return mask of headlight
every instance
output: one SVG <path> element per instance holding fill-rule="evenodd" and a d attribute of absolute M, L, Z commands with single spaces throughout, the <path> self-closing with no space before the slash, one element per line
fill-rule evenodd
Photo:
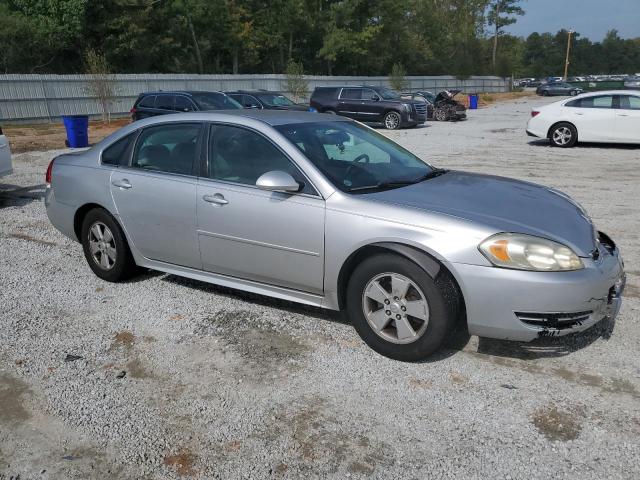
<path fill-rule="evenodd" d="M 405 111 L 410 112 L 411 112 L 412 108 L 410 104 L 404 103 L 403 102 L 402 106 Z"/>
<path fill-rule="evenodd" d="M 496 266 L 514 269 L 538 271 L 563 271 L 578 270 L 584 268 L 582 261 L 571 249 L 559 243 L 543 238 L 523 234 L 509 233 L 501 233 L 490 237 L 479 245 L 479 249 L 488 260 Z"/>

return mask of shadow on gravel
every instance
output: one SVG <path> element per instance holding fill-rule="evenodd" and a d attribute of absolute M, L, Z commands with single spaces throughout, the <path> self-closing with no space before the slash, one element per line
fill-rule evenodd
<path fill-rule="evenodd" d="M 45 184 L 34 185 L 26 187 L 22 187 L 8 184 L 0 184 L 0 208 L 16 206 L 24 206 L 34 201 L 37 201 L 43 199 L 45 195 Z"/>
<path fill-rule="evenodd" d="M 603 320 L 584 332 L 572 334 L 562 337 L 545 337 L 526 343 L 492 339 L 480 337 L 478 345 L 477 353 L 525 360 L 543 358 L 562 357 L 584 348 L 590 345 L 599 339 L 610 339 L 616 322 Z"/>
<path fill-rule="evenodd" d="M 169 274 L 162 278 L 162 280 L 168 282 L 180 285 L 202 291 L 224 296 L 229 298 L 233 298 L 268 307 L 280 309 L 291 313 L 309 316 L 315 318 L 345 324 L 350 324 L 340 313 L 320 308 L 265 296 L 248 292 L 220 286 Z"/>
<path fill-rule="evenodd" d="M 606 143 L 586 143 L 580 142 L 572 149 L 578 149 L 582 148 L 589 149 L 606 149 L 629 150 L 636 150 L 640 149 L 640 145 L 632 144 Z M 540 147 L 557 148 L 561 150 L 560 148 L 552 146 L 548 139 L 538 139 L 527 142 L 531 146 Z"/>

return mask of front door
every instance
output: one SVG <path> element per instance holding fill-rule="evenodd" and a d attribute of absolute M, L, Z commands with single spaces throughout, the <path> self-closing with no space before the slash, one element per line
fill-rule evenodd
<path fill-rule="evenodd" d="M 363 120 L 362 109 L 362 88 L 343 88 L 340 93 L 340 96 L 338 100 L 338 105 L 337 114 L 358 120 Z"/>
<path fill-rule="evenodd" d="M 615 140 L 621 142 L 640 143 L 640 96 L 630 95 L 620 95 L 619 99 L 619 107 L 616 111 L 615 123 L 614 128 Z"/>
<path fill-rule="evenodd" d="M 604 142 L 612 140 L 614 122 L 613 95 L 601 95 L 597 96 L 580 98 L 575 107 L 569 107 L 570 115 L 572 122 L 576 127 L 578 131 L 578 140 L 587 142 L 591 141 Z"/>
<path fill-rule="evenodd" d="M 135 145 L 130 166 L 114 169 L 111 175 L 111 190 L 118 214 L 128 235 L 142 255 L 150 259 L 193 268 L 201 268 L 196 229 L 196 198 L 197 178 L 194 174 L 202 127 L 200 123 L 170 123 L 145 128 L 140 134 Z"/>
<path fill-rule="evenodd" d="M 269 140 L 258 132 L 238 126 L 224 125 L 212 125 L 210 130 L 207 174 L 199 179 L 197 194 L 198 235 L 203 268 L 208 271 L 313 293 L 322 293 L 323 287 L 325 202 L 293 162 Z M 272 170 L 281 170 L 291 174 L 302 186 L 298 194 L 263 191 L 255 186 L 259 176 Z"/>

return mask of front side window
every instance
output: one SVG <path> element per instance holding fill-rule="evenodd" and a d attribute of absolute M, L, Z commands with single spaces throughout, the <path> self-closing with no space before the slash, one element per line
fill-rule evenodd
<path fill-rule="evenodd" d="M 620 108 L 628 110 L 640 110 L 640 97 L 628 95 L 620 95 Z"/>
<path fill-rule="evenodd" d="M 340 96 L 341 99 L 347 99 L 358 100 L 362 98 L 362 89 L 358 88 L 344 88 L 341 93 Z"/>
<path fill-rule="evenodd" d="M 396 99 L 400 98 L 400 95 L 395 91 L 385 87 L 377 88 L 377 92 L 383 99 L 388 100 Z"/>
<path fill-rule="evenodd" d="M 160 95 L 157 97 L 156 104 L 156 108 L 158 109 L 169 110 L 173 110 L 174 108 L 174 96 L 168 95 Z"/>
<path fill-rule="evenodd" d="M 136 134 L 129 134 L 129 135 L 117 141 L 105 149 L 102 153 L 101 160 L 102 164 L 111 165 L 123 165 L 127 163 L 126 156 L 130 145 Z"/>
<path fill-rule="evenodd" d="M 198 93 L 193 95 L 195 101 L 201 110 L 216 110 L 239 109 L 243 109 L 242 105 L 227 95 L 220 93 Z"/>
<path fill-rule="evenodd" d="M 339 189 L 346 192 L 356 192 L 365 193 L 379 189 L 392 188 L 422 181 L 432 174 L 439 171 L 386 137 L 367 127 L 353 122 L 333 121 L 331 122 L 307 123 L 284 125 L 274 127 L 284 135 Z"/>
<path fill-rule="evenodd" d="M 208 177 L 213 179 L 254 186 L 261 175 L 270 171 L 283 171 L 290 174 L 301 186 L 301 193 L 315 194 L 313 188 L 294 164 L 272 143 L 261 135 L 251 130 L 239 127 L 226 125 L 214 125 L 211 129 L 209 141 L 209 154 Z"/>
<path fill-rule="evenodd" d="M 180 124 L 168 124 L 146 128 L 139 136 L 133 156 L 132 167 L 142 169 L 187 175 L 191 175 L 197 156 L 197 146 L 201 125 L 197 123 L 182 123 Z"/>
<path fill-rule="evenodd" d="M 291 106 L 296 104 L 291 100 L 285 96 L 281 94 L 276 94 L 266 93 L 257 95 L 261 101 L 269 106 Z"/>
<path fill-rule="evenodd" d="M 365 100 L 372 100 L 379 99 L 379 95 L 374 91 L 370 89 L 363 89 L 362 94 L 362 99 Z"/>

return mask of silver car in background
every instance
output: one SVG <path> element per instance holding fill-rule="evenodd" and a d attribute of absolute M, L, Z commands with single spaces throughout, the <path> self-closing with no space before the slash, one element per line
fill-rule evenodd
<path fill-rule="evenodd" d="M 0 125 L 0 176 L 10 175 L 13 171 L 12 166 L 12 161 L 10 148 L 8 140 L 4 134 Z"/>
<path fill-rule="evenodd" d="M 88 265 L 102 280 L 125 280 L 142 267 L 333 310 L 343 310 L 365 342 L 382 355 L 405 361 L 422 360 L 437 350 L 459 320 L 466 321 L 470 334 L 523 341 L 580 331 L 618 314 L 625 278 L 619 250 L 607 235 L 597 231 L 584 210 L 566 195 L 546 187 L 511 179 L 435 168 L 372 129 L 351 120 L 323 114 L 247 110 L 232 114 L 210 112 L 169 115 L 140 121 L 125 127 L 85 152 L 62 155 L 52 161 L 47 172 L 46 209 L 51 222 L 60 232 L 82 243 Z"/>

